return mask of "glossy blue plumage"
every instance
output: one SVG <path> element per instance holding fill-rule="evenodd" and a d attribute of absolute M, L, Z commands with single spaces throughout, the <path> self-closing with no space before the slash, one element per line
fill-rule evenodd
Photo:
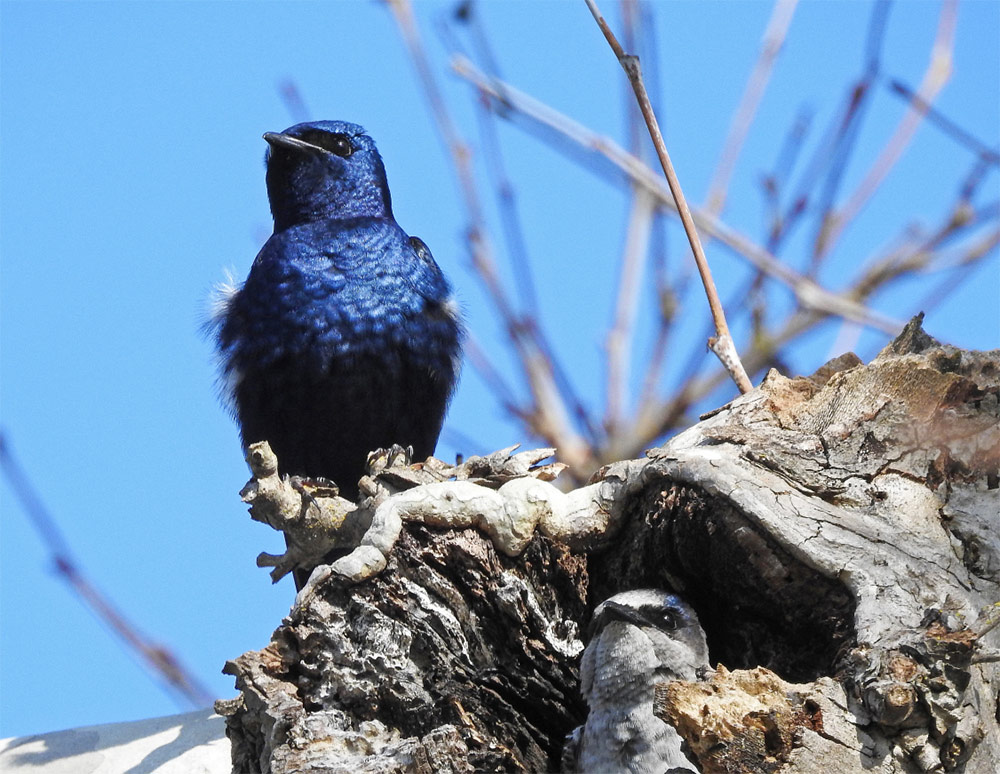
<path fill-rule="evenodd" d="M 334 479 L 345 496 L 354 497 L 369 451 L 397 444 L 413 447 L 416 460 L 432 454 L 458 376 L 462 333 L 448 283 L 423 242 L 407 235 L 394 221 L 384 168 L 373 141 L 358 126 L 338 121 L 295 125 L 281 134 L 268 134 L 267 186 L 276 229 L 258 255 L 244 284 L 225 298 L 216 320 L 219 351 L 244 445 L 267 439 L 277 455 L 282 473 Z"/>

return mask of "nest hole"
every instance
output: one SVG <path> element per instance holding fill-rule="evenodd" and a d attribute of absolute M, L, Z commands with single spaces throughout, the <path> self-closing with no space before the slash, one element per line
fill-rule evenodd
<path fill-rule="evenodd" d="M 840 581 L 825 576 L 798 560 L 731 504 L 700 489 L 665 480 L 650 486 L 630 504 L 627 522 L 609 550 L 591 557 L 589 569 L 591 606 L 613 594 L 626 589 L 647 587 L 671 589 L 693 606 L 706 633 L 712 660 L 734 670 L 764 666 L 790 682 L 807 682 L 835 673 L 840 658 L 855 642 L 853 595 Z"/>

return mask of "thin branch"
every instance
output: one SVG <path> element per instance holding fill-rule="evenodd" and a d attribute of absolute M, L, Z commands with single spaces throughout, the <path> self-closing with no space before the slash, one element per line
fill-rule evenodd
<path fill-rule="evenodd" d="M 963 202 L 970 202 L 978 192 L 979 188 L 986 178 L 989 171 L 989 164 L 980 158 L 976 162 L 969 174 L 963 179 L 960 197 Z"/>
<path fill-rule="evenodd" d="M 187 669 L 171 651 L 147 638 L 108 598 L 86 579 L 53 517 L 43 504 L 37 490 L 29 480 L 11 450 L 5 435 L 0 435 L 0 465 L 26 514 L 47 547 L 57 572 L 70 586 L 78 597 L 124 644 L 127 650 L 137 656 L 149 674 L 170 688 L 190 706 L 198 708 L 210 705 L 214 699 L 213 695 L 191 671 Z"/>
<path fill-rule="evenodd" d="M 836 222 L 835 207 L 843 180 L 857 146 L 863 123 L 872 102 L 873 87 L 881 72 L 881 55 L 886 33 L 891 5 L 890 0 L 878 0 L 872 9 L 872 15 L 868 28 L 864 71 L 854 87 L 845 112 L 843 121 L 837 131 L 831 152 L 825 155 L 823 163 L 827 173 L 820 190 L 818 208 L 817 229 L 814 240 L 808 276 L 817 276 L 828 252 L 826 248 L 832 229 Z"/>
<path fill-rule="evenodd" d="M 888 84 L 890 92 L 908 101 L 919 109 L 923 111 L 927 121 L 935 125 L 955 142 L 965 147 L 974 153 L 987 164 L 991 166 L 1000 166 L 1000 150 L 990 147 L 926 102 L 922 97 L 907 86 L 902 81 L 891 79 Z"/>
<path fill-rule="evenodd" d="M 624 427 L 615 437 L 609 438 L 600 458 L 606 460 L 635 456 L 659 438 L 680 426 L 693 404 L 721 386 L 726 380 L 726 374 L 720 371 L 703 378 L 697 377 L 697 363 L 691 361 L 682 371 L 691 375 L 665 403 L 643 405 L 631 427 Z M 995 222 L 1000 214 L 989 209 L 983 213 L 978 212 L 957 221 L 952 213 L 946 216 L 944 225 L 924 241 L 912 247 L 910 254 L 898 258 L 888 270 L 883 262 L 872 265 L 851 283 L 852 293 L 860 300 L 866 300 L 893 280 L 925 269 L 933 261 L 934 249 L 964 230 Z M 743 361 L 751 375 L 767 366 L 782 347 L 830 317 L 815 310 L 802 308 L 798 310 L 775 330 L 763 332 L 743 354 Z M 968 248 L 965 255 L 937 288 L 913 306 L 913 312 L 930 308 L 938 303 L 971 275 L 972 271 L 999 248 L 1000 231 L 994 228 Z"/>
<path fill-rule="evenodd" d="M 488 105 L 480 103 L 477 110 L 488 173 L 493 180 L 508 252 L 511 258 L 511 266 L 517 279 L 516 285 L 519 291 L 522 314 L 537 318 L 539 310 L 538 298 L 516 199 L 514 188 L 506 171 L 493 112 Z"/>
<path fill-rule="evenodd" d="M 960 284 L 967 280 L 978 265 L 991 253 L 997 251 L 1000 244 L 1000 230 L 995 230 L 988 233 L 977 243 L 970 247 L 964 256 L 941 282 L 924 296 L 918 303 L 917 309 L 930 310 L 938 305 L 958 288 Z"/>
<path fill-rule="evenodd" d="M 658 209 L 654 215 L 653 231 L 650 250 L 651 254 L 653 289 L 657 321 L 655 337 L 646 361 L 646 368 L 637 402 L 638 410 L 655 399 L 666 357 L 681 299 L 685 297 L 691 276 L 690 271 L 682 272 L 673 282 L 668 274 L 666 257 L 667 239 L 662 226 L 664 221 Z"/>
<path fill-rule="evenodd" d="M 477 190 L 471 160 L 473 155 L 456 129 L 437 84 L 423 47 L 409 0 L 387 0 L 415 68 L 440 135 L 452 160 L 459 184 L 461 198 L 468 212 L 468 241 L 474 270 L 485 286 L 515 350 L 536 404 L 534 429 L 543 433 L 542 437 L 550 444 L 559 448 L 561 457 L 579 472 L 590 467 L 590 447 L 572 427 L 564 401 L 554 375 L 558 370 L 551 356 L 553 351 L 541 341 L 538 325 L 517 316 L 499 277 L 486 232 L 485 221 Z"/>
<path fill-rule="evenodd" d="M 604 427 L 609 435 L 615 435 L 625 416 L 632 356 L 635 349 L 635 321 L 639 306 L 639 292 L 650 257 L 650 243 L 658 226 L 662 223 L 660 210 L 655 198 L 641 185 L 633 183 L 629 208 L 629 216 L 619 268 L 617 298 L 612 323 L 605 340 L 607 382 Z M 674 316 L 663 312 L 668 286 L 664 263 L 665 236 L 661 233 L 660 246 L 652 248 L 655 253 L 654 282 L 657 306 L 661 313 L 657 317 L 657 331 L 652 350 L 647 358 L 640 403 L 652 392 L 665 358 L 665 350 Z M 642 49 L 644 57 L 654 62 L 653 77 L 660 70 L 655 66 L 657 50 L 653 33 L 655 26 L 648 23 L 639 0 L 623 0 L 622 7 L 625 45 L 632 51 Z M 629 152 L 643 159 L 654 148 L 642 139 L 647 136 L 642 115 L 631 89 L 627 86 L 624 93 Z M 657 92 L 656 83 L 650 78 L 650 91 Z"/>
<path fill-rule="evenodd" d="M 910 239 L 878 260 L 871 263 L 861 276 L 852 282 L 851 286 L 860 297 L 868 297 L 901 276 L 926 271 L 935 263 L 934 269 L 938 269 L 936 257 L 940 248 L 975 229 L 993 222 L 999 217 L 997 211 L 990 207 L 973 210 L 960 201 L 945 218 L 942 225 L 931 235 L 921 239 Z M 939 267 L 943 270 L 968 263 L 968 255 L 956 260 L 952 260 L 951 265 Z M 980 258 L 989 253 L 987 249 Z"/>
<path fill-rule="evenodd" d="M 296 82 L 289 78 L 279 82 L 278 86 L 280 95 L 285 106 L 293 120 L 297 122 L 304 122 L 309 120 L 310 114 L 300 90 Z"/>
<path fill-rule="evenodd" d="M 796 190 L 780 220 L 781 231 L 772 235 L 768 242 L 769 249 L 776 251 L 810 208 L 810 199 L 818 187 L 821 198 L 819 213 L 820 235 L 825 227 L 841 180 L 855 146 L 855 140 L 871 94 L 871 86 L 880 71 L 881 51 L 891 5 L 889 0 L 877 0 L 873 6 L 867 34 L 864 71 L 848 91 L 842 107 L 835 115 L 799 178 Z M 821 264 L 814 249 L 809 272 L 810 277 L 815 276 Z M 826 177 L 821 186 L 819 182 L 825 171 Z"/>
<path fill-rule="evenodd" d="M 751 391 L 753 387 L 743 367 L 729 331 L 724 312 L 691 214 L 671 162 L 650 103 L 641 74 L 638 58 L 624 52 L 593 0 L 585 0 L 590 10 L 609 43 L 630 81 L 648 128 L 686 233 L 704 286 L 715 325 L 717 337 L 709 340 L 709 345 L 729 372 L 742 394 Z"/>
<path fill-rule="evenodd" d="M 954 35 L 957 16 L 957 0 L 944 0 L 929 64 L 917 93 L 893 134 L 865 177 L 845 204 L 835 215 L 828 233 L 820 248 L 820 254 L 829 252 L 845 229 L 856 217 L 901 157 L 937 95 L 950 78 L 952 70 Z"/>
<path fill-rule="evenodd" d="M 772 172 L 764 177 L 761 182 L 765 207 L 769 221 L 766 225 L 766 249 L 777 256 L 786 229 L 781 206 L 782 194 L 787 180 L 803 148 L 811 117 L 811 113 L 801 110 L 784 138 Z M 751 335 L 753 340 L 762 335 L 767 318 L 767 308 L 763 300 L 766 275 L 758 269 L 744 297 L 751 309 Z"/>
<path fill-rule="evenodd" d="M 656 399 L 656 388 L 660 378 L 660 373 L 666 360 L 666 355 L 672 329 L 673 308 L 676 304 L 673 292 L 660 290 L 658 294 L 659 305 L 658 324 L 655 336 L 647 362 L 647 366 L 637 402 L 638 410 L 642 411 Z"/>
<path fill-rule="evenodd" d="M 777 256 L 785 230 L 781 202 L 785 183 L 803 146 L 809 123 L 809 114 L 801 110 L 784 138 L 772 172 L 760 178 L 765 214 L 765 244 L 768 251 Z M 763 271 L 757 270 L 749 287 L 742 296 L 750 312 L 750 334 L 752 342 L 761 336 L 768 317 L 764 289 L 766 277 Z"/>
<path fill-rule="evenodd" d="M 520 299 L 522 313 L 537 319 L 539 312 L 538 298 L 532 269 L 517 202 L 516 192 L 507 172 L 501 144 L 498 135 L 495 112 L 491 103 L 494 99 L 484 94 L 475 104 L 487 171 L 492 181 L 498 203 L 502 226 L 512 269 L 517 279 L 516 286 Z M 471 32 L 472 50 L 485 71 L 492 77 L 500 78 L 499 67 L 488 38 L 483 29 L 476 5 L 470 2 L 462 6 L 462 11 L 451 14 Z M 454 45 L 457 39 L 449 34 L 449 41 Z M 446 25 L 444 31 L 451 32 Z"/>
<path fill-rule="evenodd" d="M 535 348 L 542 356 L 541 360 L 549 370 L 564 403 L 591 445 L 598 444 L 598 432 L 586 407 L 577 392 L 567 371 L 562 366 L 540 323 L 540 312 L 531 265 L 514 189 L 506 172 L 496 124 L 497 114 L 502 111 L 506 100 L 481 92 L 475 104 L 481 130 L 488 172 L 495 182 L 503 231 L 521 302 L 521 315 L 515 320 L 506 322 L 517 330 L 516 337 L 527 340 L 519 349 L 517 338 L 513 337 L 515 350 L 523 354 L 522 363 L 533 360 L 532 352 Z M 472 31 L 472 45 L 475 53 L 497 82 L 499 77 L 498 65 L 473 3 L 467 2 L 452 15 Z M 459 48 L 459 41 L 446 20 L 437 26 L 445 44 L 454 49 Z M 526 372 L 530 383 L 540 381 Z"/>
<path fill-rule="evenodd" d="M 496 84 L 464 57 L 452 60 L 452 70 L 481 90 L 496 96 L 503 94 L 510 109 L 587 150 L 601 155 L 625 173 L 631 181 L 642 185 L 672 212 L 677 212 L 676 204 L 664 180 L 638 158 L 628 153 L 608 137 L 600 135 L 506 83 Z M 858 322 L 868 327 L 893 335 L 902 330 L 903 322 L 864 307 L 848 295 L 829 291 L 780 261 L 750 238 L 705 211 L 695 209 L 692 214 L 699 229 L 772 278 L 787 286 L 801 305 Z"/>
<path fill-rule="evenodd" d="M 643 149 L 649 147 L 643 143 L 642 121 L 642 115 L 635 100 L 630 93 L 631 89 L 625 89 L 623 93 L 629 152 L 643 158 Z M 638 6 L 638 0 L 621 0 L 621 7 L 624 30 L 623 37 L 629 49 L 635 51 L 639 49 L 638 34 L 640 23 L 640 10 Z M 636 202 L 631 205 L 635 213 Z"/>
<path fill-rule="evenodd" d="M 781 209 L 781 199 L 787 181 L 803 148 L 812 118 L 812 113 L 803 109 L 799 113 L 785 137 L 780 149 L 772 172 L 761 179 L 765 202 L 770 210 L 768 233 L 766 247 L 772 254 L 777 254 L 785 228 L 784 216 Z"/>
<path fill-rule="evenodd" d="M 521 421 L 526 421 L 530 415 L 530 411 L 518 405 L 514 392 L 479 344 L 473 333 L 468 332 L 463 346 L 464 354 L 489 388 L 491 393 L 509 414 Z"/>
<path fill-rule="evenodd" d="M 729 128 L 717 166 L 711 181 L 705 207 L 708 212 L 717 215 L 723 210 L 731 177 L 770 77 L 775 62 L 782 47 L 797 4 L 797 0 L 776 0 L 773 10 L 762 40 L 761 49 Z"/>
<path fill-rule="evenodd" d="M 633 199 L 622 258 L 622 269 L 614 315 L 614 321 L 606 339 L 607 365 L 608 375 L 605 426 L 610 433 L 621 423 L 625 410 L 628 378 L 635 320 L 638 309 L 638 295 L 648 255 L 649 240 L 655 211 L 655 201 L 648 193 L 639 189 Z"/>

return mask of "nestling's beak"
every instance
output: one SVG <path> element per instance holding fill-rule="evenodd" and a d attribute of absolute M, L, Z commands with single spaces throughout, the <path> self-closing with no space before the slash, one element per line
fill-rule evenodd
<path fill-rule="evenodd" d="M 649 626 L 649 622 L 644 619 L 635 609 L 613 602 L 605 602 L 600 615 L 591 621 L 587 631 L 587 640 L 592 639 L 596 632 L 608 622 L 614 620 L 622 621 L 633 625 L 639 628 Z"/>
<path fill-rule="evenodd" d="M 309 151 L 314 152 L 319 151 L 323 151 L 324 149 L 294 137 L 282 133 L 266 132 L 263 136 L 266 142 L 274 148 L 283 148 L 291 150 Z"/>

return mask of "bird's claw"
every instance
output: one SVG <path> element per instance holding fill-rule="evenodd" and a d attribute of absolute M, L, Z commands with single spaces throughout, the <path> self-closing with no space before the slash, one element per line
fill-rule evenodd
<path fill-rule="evenodd" d="M 289 483 L 294 490 L 298 492 L 306 499 L 313 503 L 317 497 L 335 497 L 339 495 L 339 488 L 336 483 L 331 480 L 321 477 L 312 477 L 290 476 Z"/>
<path fill-rule="evenodd" d="M 373 476 L 383 471 L 397 466 L 406 467 L 412 464 L 413 450 L 412 446 L 403 447 L 398 444 L 394 444 L 388 448 L 380 448 L 370 452 L 367 462 L 368 473 Z"/>

